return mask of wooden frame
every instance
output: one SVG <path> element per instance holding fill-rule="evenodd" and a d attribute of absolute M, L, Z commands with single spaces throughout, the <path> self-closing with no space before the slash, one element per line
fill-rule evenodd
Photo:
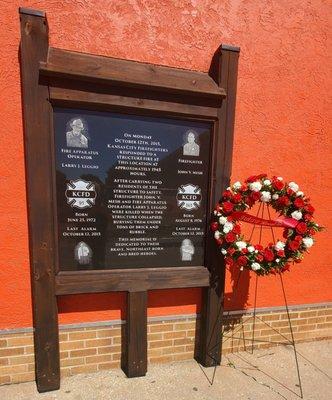
<path fill-rule="evenodd" d="M 96 110 L 108 110 L 210 122 L 213 126 L 211 147 L 213 156 L 210 174 L 208 207 L 211 213 L 222 191 L 228 184 L 230 175 L 236 88 L 237 64 L 239 49 L 223 46 L 216 52 L 209 74 L 74 52 L 49 47 L 46 16 L 43 12 L 20 8 L 21 30 L 21 65 L 29 221 L 32 289 L 33 293 L 34 334 L 37 388 L 40 392 L 58 389 L 60 384 L 58 322 L 56 296 L 65 294 L 128 291 L 127 304 L 128 312 L 122 361 L 122 367 L 128 377 L 145 375 L 147 368 L 147 290 L 169 288 L 204 287 L 200 343 L 195 358 L 206 366 L 220 363 L 221 316 L 224 281 L 224 268 L 220 254 L 208 234 L 206 238 L 205 265 L 194 267 L 180 267 L 102 270 L 66 272 L 59 271 L 57 263 L 57 245 L 55 225 L 55 214 L 54 163 L 52 113 L 52 106 L 77 107 Z"/>

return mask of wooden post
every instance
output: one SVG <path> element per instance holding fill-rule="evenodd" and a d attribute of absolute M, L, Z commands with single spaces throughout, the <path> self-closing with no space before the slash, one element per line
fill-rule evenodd
<path fill-rule="evenodd" d="M 212 207 L 218 202 L 224 189 L 229 186 L 231 171 L 236 94 L 239 48 L 223 45 L 215 52 L 209 72 L 210 75 L 221 88 L 225 89 L 227 94 L 218 113 L 219 124 L 217 130 L 215 147 L 216 155 L 216 161 L 213 172 L 213 177 L 214 187 L 212 188 L 211 203 Z M 204 288 L 202 296 L 202 306 L 200 326 L 200 340 L 195 359 L 205 367 L 219 365 L 221 360 L 222 321 L 225 275 L 225 268 L 222 256 L 214 242 L 211 231 L 209 235 L 207 254 L 207 262 L 210 273 L 210 287 Z"/>
<path fill-rule="evenodd" d="M 122 344 L 127 348 L 124 349 L 123 356 L 122 368 L 128 378 L 145 376 L 147 369 L 147 291 L 140 291 L 138 292 L 128 292 L 127 297 L 127 319 L 125 329 L 125 339 Z"/>
<path fill-rule="evenodd" d="M 52 186 L 48 183 L 52 181 L 51 158 L 51 134 L 50 136 L 52 110 L 48 98 L 48 87 L 39 83 L 39 62 L 47 60 L 48 46 L 48 28 L 45 13 L 34 10 L 20 8 L 21 40 L 20 50 L 24 121 L 25 151 L 26 164 L 30 242 L 30 253 L 34 331 L 34 342 L 36 378 L 38 391 L 42 392 L 59 389 L 60 383 L 58 320 L 54 278 L 55 267 L 54 244 L 53 197 Z"/>

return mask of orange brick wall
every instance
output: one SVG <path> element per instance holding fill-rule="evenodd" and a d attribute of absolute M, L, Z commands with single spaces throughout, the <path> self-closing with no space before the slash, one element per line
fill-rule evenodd
<path fill-rule="evenodd" d="M 121 352 L 121 333 L 123 325 L 122 321 L 113 321 L 108 324 L 104 322 L 98 323 L 88 326 L 75 326 L 65 325 L 60 327 L 60 343 L 61 373 L 62 377 L 82 373 L 89 373 L 107 369 L 120 368 Z M 163 319 L 150 318 L 148 325 L 148 363 L 160 363 L 191 359 L 194 355 L 195 341 L 197 337 L 199 319 L 193 316 L 176 316 Z M 5 384 L 30 381 L 34 380 L 34 361 L 32 328 L 26 332 L 18 330 L 0 332 L 0 384 Z M 313 306 L 293 307 L 290 311 L 295 341 L 321 340 L 332 336 L 332 305 L 311 305 Z M 256 348 L 273 346 L 268 341 L 286 342 L 290 335 L 287 315 L 284 308 L 269 311 L 262 309 L 258 310 L 255 321 L 255 339 L 263 342 L 255 342 Z M 251 345 L 253 326 L 253 317 L 252 312 L 225 313 L 223 345 L 223 354 L 244 350 Z M 277 335 L 276 329 L 284 336 Z"/>

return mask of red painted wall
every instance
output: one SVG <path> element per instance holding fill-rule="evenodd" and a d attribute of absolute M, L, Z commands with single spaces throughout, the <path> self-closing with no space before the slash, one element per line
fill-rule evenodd
<path fill-rule="evenodd" d="M 327 96 L 331 91 L 331 54 L 328 50 L 328 39 L 332 37 L 327 0 L 300 0 L 295 2 L 284 0 L 125 0 L 67 0 L 11 1 L 1 1 L 0 14 L 0 132 L 1 137 L 0 160 L 1 201 L 0 207 L 0 328 L 31 326 L 31 310 L 27 222 L 21 100 L 18 52 L 20 38 L 18 12 L 19 6 L 41 9 L 47 12 L 51 45 L 67 49 L 203 71 L 207 71 L 212 55 L 221 42 L 241 46 L 232 180 L 245 179 L 249 174 L 262 172 L 281 175 L 286 179 L 298 182 L 305 193 L 310 194 L 313 205 L 317 208 L 316 219 L 328 228 L 317 237 L 318 242 L 302 264 L 296 265 L 285 277 L 289 303 L 295 304 L 331 301 L 331 282 L 329 229 L 331 225 L 329 193 L 331 174 L 331 145 L 328 135 L 328 124 L 331 117 L 331 104 Z M 121 317 L 124 310 L 124 294 L 74 295 L 59 299 L 60 323 L 104 320 Z M 167 290 L 149 293 L 149 315 L 192 313 L 200 309 L 200 289 L 186 290 Z M 236 300 L 232 294 L 233 276 L 227 274 L 226 306 L 234 308 L 250 307 L 253 303 L 253 277 L 247 275 L 241 280 Z M 258 306 L 271 306 L 283 304 L 278 280 L 272 277 L 259 279 Z"/>

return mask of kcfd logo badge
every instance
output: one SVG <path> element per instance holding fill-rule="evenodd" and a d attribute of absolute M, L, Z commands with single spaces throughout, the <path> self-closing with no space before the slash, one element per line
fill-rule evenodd
<path fill-rule="evenodd" d="M 95 204 L 96 195 L 95 186 L 92 182 L 81 180 L 83 179 L 79 179 L 74 181 L 70 181 L 70 183 L 67 183 L 67 188 L 65 193 L 66 199 L 67 197 L 67 202 L 71 207 L 75 207 L 81 209 L 89 208 Z"/>
<path fill-rule="evenodd" d="M 178 188 L 177 197 L 177 204 L 181 209 L 190 210 L 195 210 L 199 208 L 200 206 L 202 196 L 201 195 L 201 190 L 198 186 L 190 184 L 185 184 L 187 185 L 182 185 Z"/>

